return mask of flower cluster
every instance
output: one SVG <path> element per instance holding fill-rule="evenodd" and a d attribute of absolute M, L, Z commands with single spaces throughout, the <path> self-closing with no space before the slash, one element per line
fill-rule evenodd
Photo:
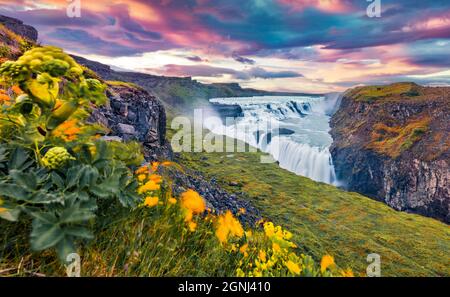
<path fill-rule="evenodd" d="M 77 120 L 73 119 L 72 120 L 68 120 L 59 125 L 56 129 L 52 131 L 53 136 L 60 138 L 65 141 L 69 142 L 75 140 L 77 137 L 81 132 L 81 128 L 78 127 L 78 123 Z"/>
<path fill-rule="evenodd" d="M 296 253 L 297 246 L 292 240 L 293 234 L 280 226 L 276 226 L 271 222 L 258 222 L 256 230 L 245 231 L 238 218 L 246 213 L 246 209 L 239 209 L 236 216 L 229 210 L 221 214 L 217 215 L 207 209 L 205 200 L 196 191 L 189 189 L 180 195 L 180 204 L 171 194 L 170 187 L 165 187 L 165 179 L 157 171 L 162 166 L 168 166 L 167 162 L 160 163 L 156 162 L 139 168 L 135 173 L 139 184 L 138 193 L 142 195 L 143 199 L 142 207 L 150 208 L 157 217 L 165 216 L 164 222 L 168 224 L 185 224 L 182 231 L 198 236 L 215 236 L 217 243 L 231 259 L 235 259 L 236 267 L 235 272 L 237 276 L 252 276 L 256 277 L 269 276 L 352 276 L 351 270 L 341 271 L 334 263 L 334 259 L 328 255 L 324 256 L 319 267 L 311 257 Z"/>
<path fill-rule="evenodd" d="M 219 216 L 217 220 L 217 228 L 215 233 L 217 237 L 221 243 L 225 243 L 228 241 L 229 237 L 233 237 L 240 238 L 244 235 L 244 231 L 239 221 L 233 215 L 230 210 L 224 214 Z"/>
<path fill-rule="evenodd" d="M 42 159 L 42 164 L 46 167 L 50 169 L 56 169 L 60 168 L 65 165 L 68 161 L 76 159 L 68 152 L 66 148 L 62 147 L 54 147 L 47 151 L 47 152 Z"/>

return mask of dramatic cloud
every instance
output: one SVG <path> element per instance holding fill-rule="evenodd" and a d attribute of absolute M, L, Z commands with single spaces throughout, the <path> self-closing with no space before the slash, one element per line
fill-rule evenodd
<path fill-rule="evenodd" d="M 199 77 L 206 81 L 205 76 L 219 80 L 238 80 L 256 87 L 278 88 L 271 83 L 277 83 L 280 89 L 302 90 L 306 86 L 328 90 L 382 80 L 388 82 L 438 73 L 449 69 L 450 37 L 450 2 L 446 0 L 425 1 L 421 0 L 382 0 L 382 18 L 369 18 L 366 14 L 367 7 L 370 3 L 364 0 L 154 0 L 113 0 L 81 1 L 82 18 L 69 18 L 66 14 L 67 0 L 0 0 L 0 14 L 16 17 L 39 29 L 41 43 L 58 45 L 71 52 L 82 54 L 118 67 L 137 69 L 149 68 L 167 75 L 185 75 Z M 151 65 L 145 60 L 148 55 L 152 56 Z M 433 75 L 425 80 L 432 83 Z M 435 79 L 442 81 L 442 74 Z"/>
<path fill-rule="evenodd" d="M 249 80 L 253 78 L 269 79 L 278 78 L 289 78 L 302 77 L 302 74 L 292 71 L 268 71 L 259 67 L 255 67 L 239 71 L 233 69 L 221 67 L 215 67 L 204 65 L 180 65 L 168 64 L 161 68 L 153 69 L 155 68 L 146 68 L 145 70 L 149 72 L 167 76 L 174 76 L 185 77 L 189 76 L 200 77 L 223 77 L 225 74 L 236 79 L 245 80 Z"/>

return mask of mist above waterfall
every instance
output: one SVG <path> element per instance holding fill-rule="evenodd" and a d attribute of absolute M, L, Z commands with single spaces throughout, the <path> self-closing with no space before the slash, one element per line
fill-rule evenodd
<path fill-rule="evenodd" d="M 223 135 L 241 140 L 269 154 L 279 162 L 279 166 L 294 173 L 313 179 L 313 180 L 337 185 L 334 168 L 329 149 L 332 139 L 329 133 L 330 128 L 329 124 L 330 116 L 336 109 L 339 104 L 340 94 L 334 93 L 323 96 L 301 96 L 297 97 L 283 96 L 264 96 L 229 98 L 214 98 L 209 101 L 216 105 L 239 105 L 242 110 L 241 117 L 236 118 L 232 124 L 222 121 L 221 125 L 214 121 L 205 121 L 206 127 L 216 134 Z M 261 129 L 261 127 L 270 127 L 274 122 L 278 126 L 276 130 Z"/>

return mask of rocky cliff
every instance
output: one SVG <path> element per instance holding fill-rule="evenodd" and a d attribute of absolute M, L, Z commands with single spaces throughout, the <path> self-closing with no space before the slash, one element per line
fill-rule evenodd
<path fill-rule="evenodd" d="M 37 42 L 38 36 L 38 31 L 33 27 L 25 24 L 21 21 L 16 19 L 1 15 L 0 16 L 0 24 L 2 24 L 10 30 L 19 35 L 31 41 L 36 42 Z"/>
<path fill-rule="evenodd" d="M 107 105 L 94 110 L 90 120 L 98 123 L 107 128 L 108 132 L 104 139 L 109 140 L 122 141 L 135 140 L 142 143 L 145 156 L 147 161 L 161 160 L 170 160 L 174 158 L 170 144 L 166 138 L 166 113 L 163 105 L 155 93 L 163 94 L 165 98 L 169 97 L 169 90 L 164 91 L 164 87 L 173 83 L 189 88 L 195 82 L 189 78 L 177 78 L 159 77 L 146 74 L 127 72 L 129 73 L 116 72 L 106 65 L 79 57 L 76 57 L 79 63 L 85 66 L 85 76 L 99 79 L 108 85 L 107 92 L 108 101 Z M 242 222 L 253 226 L 260 217 L 258 210 L 251 205 L 243 192 L 239 195 L 232 194 L 222 189 L 215 180 L 208 180 L 199 173 L 187 168 L 169 172 L 173 180 L 173 189 L 175 194 L 179 194 L 187 189 L 194 189 L 206 200 L 208 207 L 215 211 L 232 210 L 235 214 L 242 208 L 246 209 L 246 213 L 238 217 Z M 25 25 L 21 21 L 6 17 L 0 16 L 0 45 L 15 53 L 5 58 L 14 59 L 21 55 L 18 41 L 24 38 L 33 42 L 28 45 L 34 46 L 34 42 L 37 38 L 37 31 L 32 27 Z M 153 92 L 152 86 L 159 86 L 158 92 Z M 140 86 L 131 82 L 140 82 Z"/>
<path fill-rule="evenodd" d="M 125 83 L 117 83 L 108 87 L 107 93 L 109 100 L 107 105 L 95 110 L 92 116 L 92 120 L 101 124 L 110 130 L 108 137 L 114 137 L 118 140 L 125 141 L 134 140 L 143 144 L 145 156 L 147 160 L 168 159 L 172 159 L 172 153 L 170 145 L 166 139 L 166 117 L 163 105 L 156 98 L 137 86 Z"/>
<path fill-rule="evenodd" d="M 210 106 L 208 99 L 219 97 L 241 97 L 271 95 L 301 96 L 306 94 L 300 93 L 270 92 L 248 88 L 242 88 L 238 83 L 223 83 L 207 84 L 201 83 L 190 77 L 173 77 L 159 76 L 143 73 L 115 71 L 109 66 L 96 62 L 88 60 L 82 57 L 73 56 L 78 62 L 92 70 L 106 80 L 115 81 L 122 81 L 134 83 L 140 86 L 163 102 L 167 110 L 184 114 L 191 112 L 194 108 L 199 107 Z"/>
<path fill-rule="evenodd" d="M 337 176 L 349 190 L 355 191 L 384 202 L 395 209 L 412 212 L 450 222 L 450 97 L 450 88 L 438 87 L 424 87 L 411 83 L 400 83 L 382 87 L 360 87 L 347 91 L 342 97 L 341 105 L 331 120 L 332 134 L 334 141 L 331 151 Z"/>

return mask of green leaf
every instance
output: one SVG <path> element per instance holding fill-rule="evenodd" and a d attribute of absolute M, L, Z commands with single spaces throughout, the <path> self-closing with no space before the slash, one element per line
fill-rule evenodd
<path fill-rule="evenodd" d="M 59 221 L 58 220 L 54 214 L 47 212 L 31 212 L 30 215 L 36 220 L 43 224 L 55 224 Z"/>
<path fill-rule="evenodd" d="M 102 186 L 96 186 L 98 185 L 91 187 L 89 190 L 91 193 L 100 198 L 111 198 L 109 197 L 114 196 L 110 192 L 105 190 Z"/>
<path fill-rule="evenodd" d="M 23 189 L 23 187 L 16 185 L 12 184 L 2 183 L 0 181 L 0 195 L 2 196 L 6 196 L 16 200 L 27 200 L 29 195 L 29 193 Z"/>
<path fill-rule="evenodd" d="M 56 185 L 59 189 L 63 189 L 64 187 L 64 181 L 60 175 L 54 171 L 52 171 L 51 175 L 51 179 L 54 185 Z"/>
<path fill-rule="evenodd" d="M 87 239 L 93 239 L 94 237 L 93 233 L 88 229 L 86 227 L 76 226 L 70 226 L 65 228 L 64 227 L 64 232 L 66 235 L 70 235 L 76 237 Z"/>
<path fill-rule="evenodd" d="M 57 253 L 60 260 L 65 263 L 68 255 L 76 252 L 76 249 L 72 240 L 67 237 L 69 236 L 64 236 L 64 238 L 57 243 L 56 248 Z"/>
<path fill-rule="evenodd" d="M 31 166 L 32 162 L 29 161 L 29 157 L 26 151 L 21 148 L 15 148 L 11 154 L 8 166 L 10 170 L 16 169 L 17 170 L 24 171 L 29 167 Z"/>
<path fill-rule="evenodd" d="M 31 246 L 34 251 L 39 251 L 53 247 L 57 244 L 64 238 L 64 234 L 59 225 L 52 225 L 44 224 L 46 225 L 37 224 L 33 224 L 33 229 L 30 236 L 31 238 Z"/>
<path fill-rule="evenodd" d="M 69 169 L 67 173 L 66 182 L 67 189 L 68 188 L 70 188 L 78 184 L 80 179 L 81 175 L 82 166 L 74 166 L 70 168 Z"/>
<path fill-rule="evenodd" d="M 98 170 L 94 167 L 88 166 L 84 166 L 80 172 L 79 187 L 82 188 L 96 184 L 99 176 Z"/>
<path fill-rule="evenodd" d="M 60 219 L 60 223 L 73 223 L 84 222 L 89 220 L 93 218 L 95 218 L 95 214 L 91 212 L 88 210 L 78 209 L 78 207 L 70 207 L 72 208 L 65 209 L 61 214 Z"/>
<path fill-rule="evenodd" d="M 18 185 L 25 187 L 30 190 L 34 190 L 37 188 L 38 180 L 36 174 L 33 172 L 26 173 L 21 171 L 15 170 L 11 170 L 9 174 Z"/>

